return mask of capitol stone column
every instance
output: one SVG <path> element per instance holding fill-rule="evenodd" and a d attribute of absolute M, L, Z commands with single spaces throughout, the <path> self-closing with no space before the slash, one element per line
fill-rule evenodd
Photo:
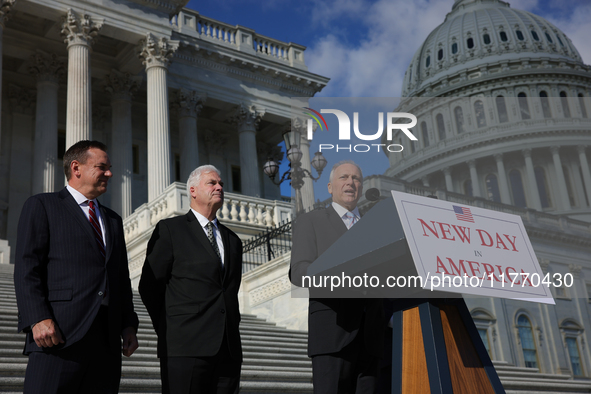
<path fill-rule="evenodd" d="M 511 204 L 511 200 L 509 190 L 509 186 L 503 160 L 503 154 L 499 153 L 494 155 L 497 167 L 497 171 L 499 176 L 499 180 L 498 180 L 501 198 L 501 202 L 505 204 Z"/>
<path fill-rule="evenodd" d="M 91 87 L 90 53 L 92 44 L 103 24 L 102 20 L 94 21 L 86 14 L 80 19 L 72 9 L 68 9 L 67 14 L 63 20 L 61 33 L 68 48 L 68 72 L 66 134 L 66 149 L 81 140 L 92 140 L 92 120 Z"/>
<path fill-rule="evenodd" d="M 148 145 L 147 149 L 148 157 L 148 202 L 153 201 L 169 186 L 171 178 L 171 163 L 169 117 L 169 108 L 167 86 L 167 73 L 170 59 L 178 47 L 178 41 L 173 41 L 163 37 L 158 39 L 150 33 L 147 33 L 146 39 L 141 42 L 139 55 L 146 67 L 147 83 Z"/>
<path fill-rule="evenodd" d="M 258 165 L 256 139 L 256 130 L 261 119 L 266 111 L 258 109 L 253 105 L 249 105 L 241 104 L 229 119 L 230 122 L 237 125 L 239 136 L 240 164 L 241 168 L 241 182 L 242 194 L 250 196 L 260 196 L 261 192 Z"/>
<path fill-rule="evenodd" d="M 65 64 L 54 54 L 47 54 L 39 50 L 38 53 L 32 56 L 29 71 L 37 77 L 37 88 L 33 163 L 33 173 L 32 194 L 53 192 L 55 188 L 55 178 L 57 170 L 56 166 L 58 153 L 58 101 L 59 81 L 65 72 Z"/>
<path fill-rule="evenodd" d="M 173 107 L 178 111 L 180 142 L 180 179 L 184 182 L 188 179 L 191 172 L 199 166 L 198 132 L 197 125 L 197 118 L 204 104 L 206 98 L 205 94 L 200 94 L 197 92 L 184 89 L 180 89 L 175 96 L 173 103 Z"/>
<path fill-rule="evenodd" d="M 310 143 L 307 137 L 307 125 L 305 121 L 295 116 L 287 126 L 290 131 L 292 127 L 296 129 L 300 132 L 300 141 L 298 146 L 302 153 L 302 157 L 300 161 L 301 168 L 306 170 L 313 174 L 312 171 L 310 149 Z M 300 189 L 302 200 L 302 205 L 305 211 L 311 209 L 315 203 L 315 199 L 313 183 L 313 179 L 307 176 L 303 178 L 304 183 Z M 313 127 L 313 132 L 315 133 L 317 127 Z"/>
<path fill-rule="evenodd" d="M 586 154 L 586 146 L 578 145 L 577 149 L 581 166 L 583 180 L 584 186 L 587 196 L 590 206 L 591 204 L 591 176 L 590 169 Z"/>
<path fill-rule="evenodd" d="M 13 5 L 15 4 L 16 0 L 0 0 L 0 93 L 2 92 L 2 58 L 3 50 L 2 52 L 3 46 L 2 42 L 3 40 L 3 32 L 5 25 L 6 21 L 10 18 L 10 11 Z M 2 94 L 0 94 L 0 136 L 1 136 L 1 123 Z"/>
<path fill-rule="evenodd" d="M 467 161 L 467 163 L 469 167 L 471 183 L 472 183 L 472 193 L 473 197 L 482 197 L 480 187 L 477 171 L 474 158 L 472 160 Z"/>
<path fill-rule="evenodd" d="M 570 209 L 570 201 L 564 175 L 564 171 L 562 165 L 559 152 L 561 146 L 552 146 L 550 148 L 553 158 L 553 162 L 556 176 L 558 184 L 558 190 L 557 190 L 561 207 L 564 211 Z M 558 206 L 555 208 L 560 209 Z"/>
<path fill-rule="evenodd" d="M 522 152 L 525 160 L 526 170 L 528 181 L 529 187 L 526 189 L 528 193 L 529 201 L 531 201 L 533 206 L 531 207 L 539 211 L 542 211 L 541 200 L 540 201 L 539 191 L 535 175 L 532 158 L 531 157 L 531 149 L 527 149 L 523 149 Z"/>
<path fill-rule="evenodd" d="M 448 166 L 443 169 L 444 175 L 445 176 L 446 190 L 450 192 L 453 192 L 453 183 L 451 173 L 451 167 Z"/>
<path fill-rule="evenodd" d="M 138 88 L 141 82 L 141 77 L 132 77 L 128 74 L 112 70 L 111 74 L 107 75 L 105 88 L 111 95 L 112 119 L 111 152 L 110 156 L 113 168 L 113 177 L 110 182 L 111 188 L 111 208 L 120 214 L 123 220 L 132 213 L 132 178 L 133 174 L 132 133 L 132 112 L 131 107 L 133 94 Z"/>

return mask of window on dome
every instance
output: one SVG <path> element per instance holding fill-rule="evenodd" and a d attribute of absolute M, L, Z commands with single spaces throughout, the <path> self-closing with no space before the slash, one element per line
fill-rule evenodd
<path fill-rule="evenodd" d="M 541 102 L 544 118 L 551 118 L 552 114 L 551 113 L 550 104 L 547 93 L 544 91 L 540 91 L 539 95 Z"/>
<path fill-rule="evenodd" d="M 458 45 L 457 43 L 453 43 L 451 47 L 452 53 L 452 54 L 456 54 L 458 51 Z"/>
<path fill-rule="evenodd" d="M 586 108 L 585 104 L 585 100 L 583 94 L 579 94 L 578 96 L 579 106 L 580 104 L 581 113 L 583 118 L 587 118 L 588 117 Z"/>
<path fill-rule="evenodd" d="M 443 49 L 439 49 L 438 52 L 437 57 L 438 61 L 442 60 L 443 58 Z"/>
<path fill-rule="evenodd" d="M 560 92 L 560 97 L 563 113 L 565 118 L 570 118 L 571 116 L 568 100 L 566 93 L 563 91 Z"/>
<path fill-rule="evenodd" d="M 531 323 L 529 319 L 524 315 L 520 315 L 517 320 L 517 324 L 518 332 L 523 353 L 525 363 L 525 367 L 530 368 L 538 368 L 537 354 L 533 332 Z"/>
<path fill-rule="evenodd" d="M 468 38 L 467 41 L 467 46 L 470 50 L 471 49 L 474 47 L 474 42 L 473 38 Z"/>
<path fill-rule="evenodd" d="M 534 172 L 538 190 L 539 195 L 542 208 L 548 208 L 552 206 L 552 201 L 550 195 L 547 179 L 544 169 L 541 167 L 535 167 Z"/>
<path fill-rule="evenodd" d="M 547 39 L 549 43 L 553 43 L 553 41 L 551 37 L 548 32 L 545 32 L 546 39 Z"/>
<path fill-rule="evenodd" d="M 474 109 L 476 117 L 477 125 L 477 127 L 486 127 L 487 124 L 485 114 L 484 106 L 482 102 L 482 101 L 479 100 L 474 103 Z"/>
<path fill-rule="evenodd" d="M 485 179 L 486 186 L 487 190 L 487 195 L 488 199 L 493 201 L 496 202 L 501 202 L 499 186 L 498 185 L 498 181 L 496 175 L 492 174 L 489 174 Z"/>
<path fill-rule="evenodd" d="M 513 169 L 513 170 L 509 172 L 509 176 L 513 198 L 513 204 L 518 207 L 522 208 L 526 208 L 526 202 L 524 190 L 522 180 L 521 173 L 517 169 Z"/>
<path fill-rule="evenodd" d="M 516 30 L 516 35 L 519 40 L 522 41 L 524 40 L 524 36 L 522 32 L 520 30 Z"/>
<path fill-rule="evenodd" d="M 446 138 L 446 134 L 445 130 L 444 121 L 442 114 L 438 114 L 436 117 L 437 126 L 439 139 L 440 141 L 445 139 Z"/>
<path fill-rule="evenodd" d="M 473 195 L 472 183 L 471 180 L 466 180 L 463 184 L 464 194 L 470 197 L 474 196 Z"/>
<path fill-rule="evenodd" d="M 421 128 L 423 143 L 423 147 L 425 148 L 429 146 L 429 136 L 427 127 L 426 122 L 423 121 L 421 124 Z"/>
<path fill-rule="evenodd" d="M 576 206 L 576 202 L 575 200 L 574 193 L 571 180 L 570 173 L 567 167 L 563 165 L 563 173 L 565 181 L 567 192 L 569 199 L 569 203 L 571 207 L 572 207 Z"/>
<path fill-rule="evenodd" d="M 580 184 L 584 184 L 583 178 L 584 179 L 583 173 L 582 166 L 579 166 L 578 169 L 579 176 L 579 180 Z M 586 205 L 589 206 L 590 204 L 589 196 L 586 190 L 586 188 L 583 188 L 583 189 L 585 200 Z M 591 292 L 589 292 L 589 301 L 591 304 Z"/>
<path fill-rule="evenodd" d="M 561 36 L 556 35 L 558 36 L 556 36 L 560 44 L 560 45 L 564 47 L 564 45 L 560 37 Z"/>
<path fill-rule="evenodd" d="M 518 100 L 521 114 L 521 118 L 524 120 L 531 119 L 527 96 L 525 93 L 522 92 L 518 94 Z"/>
<path fill-rule="evenodd" d="M 506 32 L 502 31 L 498 34 L 500 34 L 500 38 L 502 42 L 507 42 L 508 40 L 508 38 Z"/>
<path fill-rule="evenodd" d="M 460 106 L 456 106 L 454 110 L 455 119 L 456 123 L 457 131 L 458 134 L 462 133 L 465 131 L 464 126 L 464 121 L 462 108 Z"/>
<path fill-rule="evenodd" d="M 499 123 L 503 123 L 508 122 L 508 115 L 505 100 L 506 99 L 502 96 L 497 96 L 496 99 L 496 103 L 499 120 Z"/>
<path fill-rule="evenodd" d="M 532 36 L 535 41 L 540 41 L 539 37 L 536 31 L 532 30 L 531 31 Z"/>
<path fill-rule="evenodd" d="M 566 340 L 567 348 L 569 355 L 572 371 L 574 376 L 584 376 L 582 369 L 581 357 L 580 355 L 579 348 L 577 343 L 577 339 L 572 337 L 567 337 Z"/>
<path fill-rule="evenodd" d="M 491 43 L 490 35 L 488 34 L 484 34 L 483 37 L 484 44 L 488 45 L 489 44 Z"/>
<path fill-rule="evenodd" d="M 431 55 L 427 56 L 425 66 L 427 69 L 430 65 L 430 56 Z"/>

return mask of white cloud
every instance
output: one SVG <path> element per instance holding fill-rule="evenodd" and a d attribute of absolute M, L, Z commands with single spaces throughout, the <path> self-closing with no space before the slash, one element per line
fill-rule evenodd
<path fill-rule="evenodd" d="M 452 0 L 417 0 L 413 1 L 397 0 L 346 0 L 341 2 L 331 1 L 327 3 L 316 2 L 315 20 L 332 28 L 331 32 L 310 45 L 306 52 L 306 61 L 310 71 L 329 77 L 331 81 L 320 96 L 375 97 L 393 97 L 400 96 L 404 74 L 415 53 L 431 31 L 445 20 L 445 15 L 451 11 Z M 587 1 L 569 1 L 569 8 L 558 15 L 547 7 L 541 7 L 539 0 L 515 0 L 510 2 L 512 8 L 530 11 L 548 19 L 565 33 L 574 43 L 586 63 L 591 62 L 591 42 L 588 38 L 591 26 L 591 3 Z M 355 43 L 350 43 L 351 38 L 342 32 L 343 26 L 339 21 L 350 21 L 357 24 L 353 29 L 363 37 L 355 37 Z M 551 5 L 563 4 L 555 2 Z"/>

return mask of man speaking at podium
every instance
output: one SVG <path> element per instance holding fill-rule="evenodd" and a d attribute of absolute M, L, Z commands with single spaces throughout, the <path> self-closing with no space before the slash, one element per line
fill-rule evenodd
<path fill-rule="evenodd" d="M 312 358 L 314 393 L 320 394 L 365 393 L 377 393 L 379 358 L 382 354 L 382 347 L 384 326 L 383 321 L 382 300 L 365 298 L 319 298 L 317 289 L 310 289 L 308 328 L 309 332 L 308 345 L 308 356 Z M 362 194 L 362 170 L 352 161 L 341 161 L 334 165 L 330 174 L 328 190 L 332 197 L 332 204 L 326 209 L 313 211 L 299 216 L 294 225 L 290 272 L 290 279 L 294 285 L 302 286 L 302 277 L 307 274 L 308 267 L 360 219 L 357 203 Z"/>

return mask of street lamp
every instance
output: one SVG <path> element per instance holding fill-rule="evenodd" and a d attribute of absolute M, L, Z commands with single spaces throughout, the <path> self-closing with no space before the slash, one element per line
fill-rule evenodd
<path fill-rule="evenodd" d="M 303 153 L 299 148 L 299 144 L 301 137 L 301 133 L 294 128 L 284 133 L 283 136 L 287 152 L 287 158 L 290 163 L 290 169 L 283 174 L 278 182 L 274 180 L 279 171 L 279 165 L 271 158 L 264 164 L 263 169 L 265 173 L 271 180 L 274 184 L 279 185 L 289 179 L 296 195 L 296 213 L 298 214 L 303 211 L 303 206 L 301 194 L 301 188 L 304 184 L 304 178 L 311 178 L 314 182 L 318 180 L 327 164 L 327 160 L 320 152 L 316 152 L 311 164 L 318 173 L 318 177 L 314 177 L 311 172 L 301 166 L 301 160 Z"/>

